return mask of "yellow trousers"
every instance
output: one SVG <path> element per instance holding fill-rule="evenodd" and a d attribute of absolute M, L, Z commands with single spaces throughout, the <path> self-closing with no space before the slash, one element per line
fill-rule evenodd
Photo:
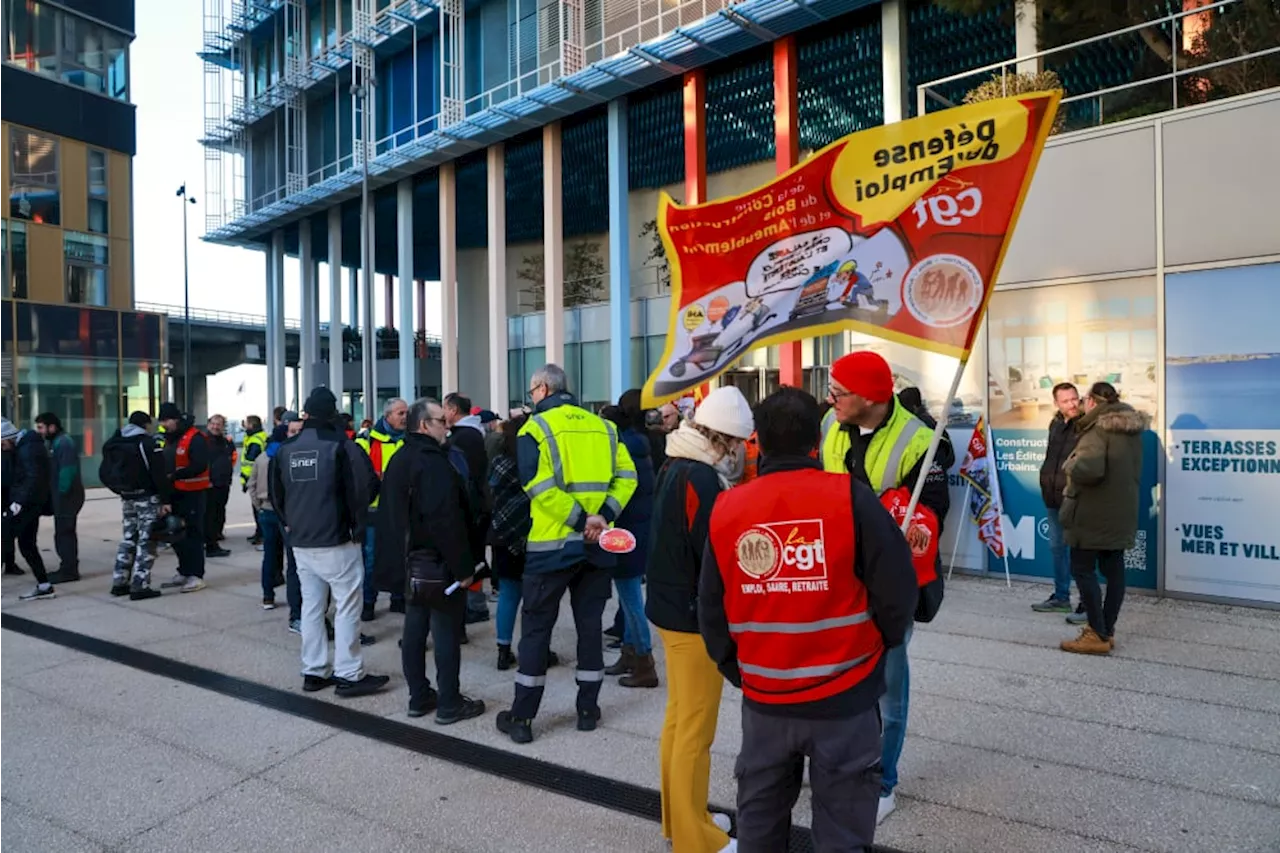
<path fill-rule="evenodd" d="M 663 836 L 672 841 L 673 853 L 717 853 L 729 843 L 729 837 L 713 823 L 707 809 L 711 760 L 710 749 L 715 737 L 723 679 L 707 652 L 701 636 L 695 633 L 676 632 L 657 628 L 665 651 L 667 702 L 660 744 L 660 783 Z"/>

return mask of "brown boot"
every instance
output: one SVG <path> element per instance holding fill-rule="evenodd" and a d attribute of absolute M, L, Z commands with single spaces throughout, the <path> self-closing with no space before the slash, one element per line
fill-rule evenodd
<path fill-rule="evenodd" d="M 627 645 L 621 646 L 621 655 L 617 661 L 612 665 L 605 669 L 605 674 L 610 676 L 625 675 L 634 671 L 636 657 L 633 646 Z"/>
<path fill-rule="evenodd" d="M 1079 654 L 1102 655 L 1110 655 L 1111 645 L 1109 641 L 1098 636 L 1091 627 L 1084 627 L 1077 639 L 1062 641 L 1060 648 L 1064 651 Z"/>
<path fill-rule="evenodd" d="M 618 684 L 623 687 L 634 688 L 653 688 L 659 686 L 659 682 L 654 659 L 652 654 L 634 656 L 634 666 L 631 674 L 620 678 Z"/>

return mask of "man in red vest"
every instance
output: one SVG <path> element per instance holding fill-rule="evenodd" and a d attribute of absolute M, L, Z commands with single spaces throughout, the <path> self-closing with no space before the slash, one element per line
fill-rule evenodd
<path fill-rule="evenodd" d="M 743 690 L 742 747 L 737 763 L 738 853 L 769 853 L 787 849 L 791 810 L 800 792 L 804 760 L 807 756 L 813 797 L 812 829 L 816 850 L 867 851 L 873 842 L 880 789 L 881 745 L 878 700 L 885 689 L 884 650 L 902 644 L 916 607 L 917 584 L 909 545 L 871 488 L 846 474 L 827 473 L 810 454 L 819 442 L 820 420 L 817 400 L 802 390 L 785 386 L 761 402 L 754 412 L 761 457 L 758 479 L 721 494 L 714 508 L 699 583 L 699 626 L 709 653 L 727 679 Z"/>
<path fill-rule="evenodd" d="M 177 588 L 184 593 L 205 589 L 205 549 L 204 522 L 208 492 L 211 486 L 208 448 L 203 434 L 193 426 L 191 418 L 183 414 L 175 403 L 161 404 L 158 419 L 165 430 L 166 438 L 164 452 L 168 472 L 172 483 L 171 511 L 184 522 L 185 535 L 173 544 L 173 549 L 179 560 L 176 576 L 162 584 L 162 588 Z"/>

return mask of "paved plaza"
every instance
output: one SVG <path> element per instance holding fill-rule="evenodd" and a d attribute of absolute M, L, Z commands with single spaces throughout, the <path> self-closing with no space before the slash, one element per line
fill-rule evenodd
<path fill-rule="evenodd" d="M 516 754 L 648 789 L 655 788 L 665 691 L 605 687 L 601 729 L 586 735 L 574 730 L 572 666 L 552 669 L 534 743 L 520 749 L 494 730 L 494 715 L 512 701 L 512 672 L 496 671 L 492 622 L 471 626 L 463 657 L 462 689 L 488 704 L 484 717 L 441 729 L 432 716 L 409 721 L 397 645 L 402 617 L 385 613 L 364 628 L 379 639 L 365 654 L 370 670 L 393 675 L 391 689 L 373 697 L 343 701 L 328 691 L 313 697 L 341 708 L 335 714 L 293 713 L 262 703 L 232 680 L 214 690 L 28 635 L 16 616 L 301 696 L 297 637 L 287 632 L 287 609 L 260 610 L 259 554 L 244 542 L 252 527 L 245 498 L 233 495 L 227 534 L 232 557 L 209 561 L 205 591 L 135 603 L 107 595 L 119 521 L 119 501 L 104 493 L 88 502 L 80 519 L 83 582 L 60 587 L 56 601 L 18 602 L 32 578 L 4 578 L 0 674 L 3 709 L 2 847 L 16 853 L 91 851 L 517 851 L 665 851 L 657 823 L 632 811 L 605 806 L 578 772 L 551 772 L 539 788 L 483 756 Z M 882 826 L 876 841 L 893 850 L 1067 853 L 1280 851 L 1280 612 L 1129 596 L 1112 658 L 1063 655 L 1056 644 L 1071 632 L 1060 616 L 1033 614 L 1028 605 L 1045 594 L 1039 585 L 957 577 L 936 623 L 918 626 L 911 647 L 911 715 L 896 813 Z M 734 802 L 733 762 L 740 746 L 738 691 L 726 687 L 713 759 L 711 803 L 728 807 Z M 404 726 L 427 732 L 462 764 L 394 744 Z M 552 646 L 567 663 L 573 661 L 575 641 L 566 605 Z M 155 581 L 171 576 L 175 559 L 166 552 L 156 562 Z M 809 823 L 807 792 L 795 810 L 797 824 Z M 365 713 L 393 721 L 379 737 Z M 40 540 L 55 568 L 49 523 Z"/>

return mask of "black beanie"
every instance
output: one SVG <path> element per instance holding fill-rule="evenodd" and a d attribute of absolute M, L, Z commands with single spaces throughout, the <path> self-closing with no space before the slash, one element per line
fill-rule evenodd
<path fill-rule="evenodd" d="M 330 422 L 336 419 L 338 413 L 336 397 L 327 387 L 321 386 L 314 389 L 308 397 L 304 406 L 304 411 L 308 417 L 325 422 Z"/>

